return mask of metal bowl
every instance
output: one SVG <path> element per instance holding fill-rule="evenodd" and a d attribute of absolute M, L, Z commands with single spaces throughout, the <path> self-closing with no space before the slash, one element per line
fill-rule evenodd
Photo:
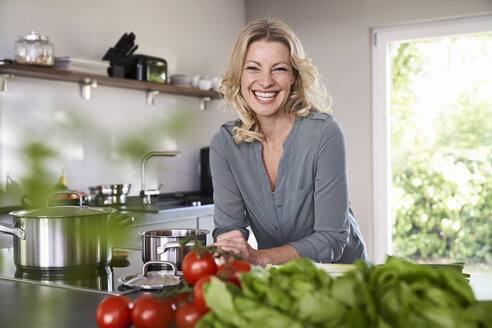
<path fill-rule="evenodd" d="M 120 204 L 126 204 L 126 197 L 130 191 L 131 184 L 109 184 L 105 185 L 91 186 L 89 188 L 90 194 L 97 204 L 103 205 Z"/>

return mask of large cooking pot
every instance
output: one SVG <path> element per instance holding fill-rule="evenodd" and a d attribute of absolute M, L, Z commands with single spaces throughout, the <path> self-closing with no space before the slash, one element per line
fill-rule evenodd
<path fill-rule="evenodd" d="M 113 219 L 113 214 L 117 211 L 112 208 L 104 208 L 80 206 L 56 206 L 30 210 L 22 210 L 10 212 L 14 219 L 14 225 L 0 224 L 0 231 L 14 235 L 14 262 L 17 268 L 23 270 L 61 270 L 59 269 L 105 266 L 111 261 L 112 255 L 110 243 L 110 233 L 113 225 L 131 222 L 132 217 L 125 217 L 123 221 L 116 223 Z"/>
<path fill-rule="evenodd" d="M 208 230 L 200 229 L 161 229 L 157 230 L 143 231 L 139 233 L 142 237 L 142 259 L 144 263 L 151 261 L 168 261 L 176 264 L 179 271 L 181 268 L 181 264 L 185 256 L 190 252 L 193 245 L 195 245 L 195 240 L 199 241 L 202 245 L 206 245 L 206 236 L 209 232 Z M 180 245 L 180 241 L 191 236 L 195 237 L 182 247 Z"/>

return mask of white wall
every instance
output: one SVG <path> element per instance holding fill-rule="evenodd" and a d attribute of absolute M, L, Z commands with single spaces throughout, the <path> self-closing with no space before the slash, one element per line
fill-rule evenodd
<path fill-rule="evenodd" d="M 271 16 L 281 18 L 292 27 L 303 42 L 307 52 L 323 76 L 334 99 L 334 115 L 344 128 L 348 147 L 351 203 L 366 241 L 371 259 L 373 254 L 372 178 L 372 125 L 371 94 L 371 28 L 404 24 L 415 22 L 439 20 L 455 17 L 479 15 L 492 12 L 492 1 L 488 0 L 367 0 L 346 0 L 342 1 L 326 0 L 248 0 L 246 4 L 246 22 L 261 17 Z"/>
<path fill-rule="evenodd" d="M 49 163 L 49 168 L 56 177 L 66 168 L 69 187 L 88 192 L 88 186 L 112 183 L 132 183 L 132 194 L 138 194 L 140 187 L 140 158 L 129 159 L 120 155 L 115 150 L 127 136 L 135 136 L 149 141 L 155 150 L 183 150 L 182 158 L 162 159 L 154 158 L 149 161 L 148 187 L 155 187 L 160 183 L 166 183 L 161 192 L 199 190 L 198 163 L 199 148 L 208 145 L 211 137 L 221 123 L 236 117 L 218 106 L 218 100 L 212 101 L 205 112 L 198 111 L 199 99 L 190 97 L 163 95 L 157 97 L 154 106 L 147 106 L 144 92 L 100 86 L 92 92 L 93 97 L 89 102 L 80 98 L 78 84 L 15 77 L 8 80 L 8 92 L 0 94 L 0 183 L 5 183 L 6 174 L 18 179 L 27 171 L 19 148 L 28 140 L 41 140 L 59 151 L 61 157 Z M 134 32 L 139 49 L 135 52 L 167 59 L 169 75 L 183 73 L 213 77 L 222 73 L 227 63 L 230 48 L 245 19 L 244 0 L 149 0 L 141 1 L 119 0 L 94 0 L 74 1 L 52 0 L 0 0 L 0 58 L 12 58 L 14 41 L 32 29 L 48 36 L 54 45 L 56 56 L 70 55 L 101 59 L 105 53 L 124 33 Z M 172 113 L 185 114 L 189 129 L 184 136 L 171 135 L 163 130 Z M 150 129 L 149 125 L 158 125 L 157 129 Z"/>

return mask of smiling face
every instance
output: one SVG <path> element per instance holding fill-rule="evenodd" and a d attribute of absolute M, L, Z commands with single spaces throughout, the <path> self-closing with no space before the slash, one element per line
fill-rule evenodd
<path fill-rule="evenodd" d="M 262 117 L 269 117 L 285 114 L 284 107 L 295 79 L 292 68 L 290 58 L 290 53 L 288 47 L 280 42 L 259 40 L 252 43 L 248 48 L 242 70 L 241 79 L 241 94 L 250 108 L 255 112 L 259 119 Z"/>

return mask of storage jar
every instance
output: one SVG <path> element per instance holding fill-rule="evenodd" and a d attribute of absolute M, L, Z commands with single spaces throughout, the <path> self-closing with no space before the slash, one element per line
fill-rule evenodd
<path fill-rule="evenodd" d="M 50 66 L 54 64 L 54 47 L 47 36 L 44 36 L 34 31 L 30 31 L 27 35 L 22 36 L 15 42 L 14 49 L 14 54 L 15 62 L 19 64 L 29 64 Z"/>

